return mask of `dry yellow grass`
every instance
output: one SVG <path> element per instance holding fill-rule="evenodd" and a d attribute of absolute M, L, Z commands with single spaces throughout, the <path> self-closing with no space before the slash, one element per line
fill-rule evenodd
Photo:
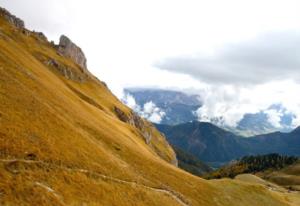
<path fill-rule="evenodd" d="M 58 61 L 80 74 L 80 68 L 70 60 L 58 55 L 53 45 L 46 41 L 42 40 L 34 33 L 27 36 L 0 18 L 0 205 L 114 205 L 119 206 L 135 205 L 139 206 L 148 205 L 154 206 L 183 205 L 215 206 L 220 205 L 262 206 L 269 205 L 275 206 L 290 205 L 283 197 L 272 193 L 265 188 L 252 184 L 247 184 L 230 180 L 212 181 L 207 181 L 189 174 L 168 163 L 174 158 L 174 153 L 164 138 L 146 121 L 147 129 L 152 131 L 153 135 L 151 142 L 147 144 L 137 128 L 119 120 L 114 112 L 114 106 L 119 108 L 128 116 L 132 111 L 125 106 L 107 89 L 105 85 L 90 74 L 85 82 L 79 82 L 66 79 L 52 68 L 42 62 L 50 58 Z"/>
<path fill-rule="evenodd" d="M 293 205 L 300 205 L 300 192 L 298 191 L 294 191 L 289 189 L 273 183 L 266 180 L 264 180 L 259 177 L 255 175 L 249 174 L 242 174 L 235 177 L 236 180 L 251 184 L 256 184 L 262 186 L 266 188 L 274 195 L 278 197 L 279 196 L 287 203 Z"/>
<path fill-rule="evenodd" d="M 289 189 L 294 190 L 300 191 L 300 164 L 299 162 L 284 168 L 280 170 L 271 171 L 267 171 L 257 174 L 265 179 L 266 179 L 279 185 Z"/>

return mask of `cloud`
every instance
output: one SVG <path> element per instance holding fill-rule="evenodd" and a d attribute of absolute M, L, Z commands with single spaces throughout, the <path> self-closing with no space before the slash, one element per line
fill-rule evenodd
<path fill-rule="evenodd" d="M 245 114 L 249 113 L 252 114 L 258 113 L 265 110 L 270 123 L 277 128 L 280 128 L 289 124 L 293 127 L 300 126 L 300 96 L 296 95 L 300 89 L 300 85 L 294 81 L 288 80 L 283 81 L 276 81 L 250 87 L 241 87 L 230 85 L 216 86 L 210 85 L 198 92 L 202 98 L 203 106 L 195 112 L 200 121 L 209 121 L 223 125 L 235 127 Z M 280 117 L 291 119 L 286 122 L 282 122 L 279 118 Z M 270 107 L 273 105 L 281 105 L 282 108 L 278 108 Z"/>
<path fill-rule="evenodd" d="M 265 83 L 271 81 L 275 81 L 288 79 L 292 79 L 298 81 L 300 80 L 300 32 L 296 31 L 285 31 L 281 32 L 274 32 L 266 33 L 250 40 L 233 44 L 228 44 L 218 49 L 212 55 L 206 55 L 196 54 L 192 56 L 167 58 L 157 63 L 156 66 L 161 69 L 180 73 L 187 74 L 203 82 L 217 84 L 246 85 L 255 85 Z"/>
<path fill-rule="evenodd" d="M 127 93 L 125 93 L 122 99 L 123 103 L 124 103 L 129 107 L 139 114 L 142 117 L 154 123 L 160 123 L 166 114 L 162 109 L 158 107 L 151 101 L 150 102 L 146 102 L 143 106 L 138 105 L 135 100 L 133 96 Z"/>
<path fill-rule="evenodd" d="M 277 128 L 282 127 L 281 117 L 286 113 L 290 113 L 292 118 L 292 124 L 294 127 L 300 125 L 300 98 L 296 95 L 300 88 L 300 31 L 277 31 L 261 34 L 252 39 L 235 43 L 227 44 L 214 50 L 211 54 L 205 54 L 199 53 L 187 56 L 180 56 L 164 59 L 154 64 L 160 69 L 188 75 L 206 85 L 197 92 L 202 96 L 203 106 L 196 111 L 200 121 L 214 121 L 229 126 L 236 126 L 246 113 L 256 113 L 265 110 L 270 123 Z M 271 110 L 270 106 L 279 103 L 287 110 L 285 111 Z"/>
<path fill-rule="evenodd" d="M 248 89 L 241 89 L 231 86 L 215 87 L 217 86 L 210 86 L 204 90 L 200 91 L 202 99 L 203 105 L 195 112 L 201 122 L 202 121 L 214 122 L 220 125 L 224 125 L 233 127 L 237 126 L 237 123 L 243 118 L 244 114 L 249 113 L 254 113 L 258 112 L 260 108 L 264 108 L 268 106 L 268 103 L 251 101 L 251 97 L 247 95 Z"/>
<path fill-rule="evenodd" d="M 134 97 L 128 93 L 124 93 L 126 94 L 123 93 L 122 102 L 132 109 L 137 112 L 140 112 L 141 111 L 141 107 L 137 104 Z"/>
<path fill-rule="evenodd" d="M 273 126 L 276 128 L 280 128 L 282 127 L 281 122 L 281 118 L 282 118 L 284 114 L 280 111 L 274 109 L 270 109 L 263 112 L 266 114 L 267 114 L 268 122 Z"/>
<path fill-rule="evenodd" d="M 158 107 L 151 101 L 146 103 L 145 103 L 143 107 L 143 111 L 141 111 L 141 116 L 142 116 L 152 122 L 156 123 L 160 123 L 162 119 L 165 115 L 165 112 L 163 111 Z"/>

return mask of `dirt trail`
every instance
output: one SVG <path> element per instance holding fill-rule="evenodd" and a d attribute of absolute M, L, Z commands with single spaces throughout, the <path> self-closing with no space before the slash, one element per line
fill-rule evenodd
<path fill-rule="evenodd" d="M 51 163 L 35 160 L 14 159 L 0 159 L 0 162 L 5 163 L 12 163 L 17 162 L 29 164 L 42 164 L 46 166 L 54 166 L 60 169 L 62 169 L 66 171 L 75 172 L 79 172 L 81 173 L 93 175 L 104 180 L 106 180 L 121 184 L 126 184 L 131 186 L 132 187 L 141 187 L 145 189 L 160 193 L 166 194 L 167 195 L 176 201 L 179 205 L 184 206 L 191 206 L 183 197 L 182 195 L 177 192 L 169 190 L 170 189 L 158 188 L 152 187 L 132 181 L 123 180 L 121 179 L 109 176 L 96 172 L 84 169 L 73 168 L 65 167 L 67 166 L 58 165 Z M 57 195 L 53 190 L 52 192 L 49 188 L 48 191 L 50 191 Z M 37 185 L 41 186 L 40 184 Z"/>

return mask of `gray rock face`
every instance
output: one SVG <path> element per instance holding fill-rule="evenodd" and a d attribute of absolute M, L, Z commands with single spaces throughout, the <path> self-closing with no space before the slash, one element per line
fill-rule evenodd
<path fill-rule="evenodd" d="M 62 55 L 71 59 L 77 64 L 86 70 L 87 68 L 86 62 L 87 62 L 86 58 L 83 52 L 80 47 L 79 47 L 74 43 L 67 37 L 63 35 L 60 37 L 60 41 L 58 47 L 58 52 Z"/>
<path fill-rule="evenodd" d="M 24 29 L 25 25 L 23 20 L 20 19 L 13 15 L 5 9 L 0 7 L 0 16 L 3 16 L 9 23 L 13 25 L 19 29 Z"/>

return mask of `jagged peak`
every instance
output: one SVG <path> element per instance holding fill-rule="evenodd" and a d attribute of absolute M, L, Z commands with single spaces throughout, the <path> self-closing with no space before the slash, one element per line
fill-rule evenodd
<path fill-rule="evenodd" d="M 0 16 L 4 17 L 5 20 L 14 26 L 19 29 L 23 29 L 25 28 L 25 24 L 24 21 L 14 15 L 13 15 L 7 10 L 1 7 L 0 8 Z"/>
<path fill-rule="evenodd" d="M 59 54 L 65 57 L 69 58 L 81 67 L 85 73 L 88 73 L 87 66 L 87 61 L 85 55 L 80 47 L 75 44 L 71 39 L 64 35 L 60 36 L 59 44 L 57 45 L 56 46 Z M 23 34 L 24 33 L 29 36 L 29 35 L 34 34 L 40 39 L 48 42 L 47 38 L 42 32 L 30 31 L 25 28 L 25 24 L 24 21 L 12 14 L 7 10 L 4 8 L 0 7 L 0 17 L 3 17 L 8 23 L 17 28 L 23 30 Z"/>

